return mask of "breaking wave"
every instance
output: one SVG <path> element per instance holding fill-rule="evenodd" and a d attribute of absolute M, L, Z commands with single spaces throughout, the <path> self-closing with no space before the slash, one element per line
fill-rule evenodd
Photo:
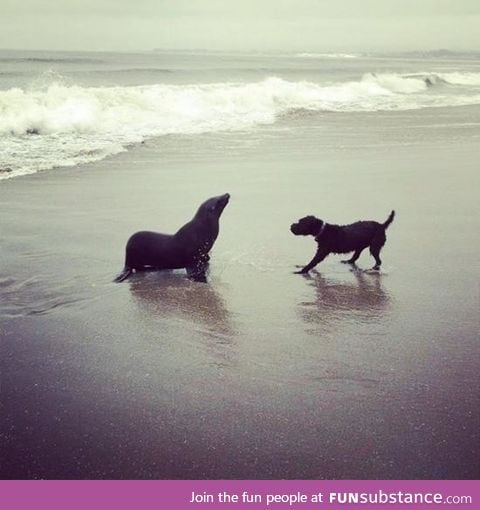
<path fill-rule="evenodd" d="M 417 73 L 409 75 L 389 74 L 366 74 L 358 81 L 324 84 L 301 81 L 293 82 L 274 77 L 252 83 L 226 83 L 183 85 L 171 85 L 161 84 L 131 87 L 83 87 L 54 83 L 36 90 L 12 89 L 0 92 L 0 152 L 7 155 L 0 163 L 0 179 L 58 166 L 69 166 L 100 159 L 125 150 L 128 145 L 137 143 L 147 138 L 170 134 L 192 134 L 225 130 L 241 130 L 272 123 L 292 111 L 362 112 L 384 110 L 402 110 L 432 107 L 480 104 L 480 73 Z"/>

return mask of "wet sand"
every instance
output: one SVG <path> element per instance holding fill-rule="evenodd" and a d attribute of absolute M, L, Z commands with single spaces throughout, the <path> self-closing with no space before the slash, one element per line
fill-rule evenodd
<path fill-rule="evenodd" d="M 281 127 L 255 136 L 239 133 L 163 138 L 110 159 L 75 169 L 56 170 L 0 183 L 1 224 L 0 319 L 2 478 L 184 478 L 472 479 L 480 476 L 478 312 L 478 164 L 480 153 L 477 132 L 445 129 L 432 138 L 400 114 L 384 114 L 374 126 L 365 116 L 351 116 L 348 129 L 330 116 L 322 129 L 307 125 L 293 135 Z M 189 282 L 182 272 L 140 274 L 119 285 L 111 281 L 122 267 L 125 240 L 137 229 L 173 231 L 190 218 L 204 198 L 226 192 L 233 195 L 221 221 L 221 233 L 213 251 L 209 284 Z M 287 228 L 293 220 L 310 212 L 338 224 L 367 218 L 384 221 L 393 207 L 398 212 L 383 252 L 384 268 L 379 274 L 351 270 L 332 255 L 307 277 L 292 274 L 295 264 L 307 263 L 314 251 L 313 240 L 293 237 Z M 366 252 L 358 263 L 362 270 L 374 265 Z"/>

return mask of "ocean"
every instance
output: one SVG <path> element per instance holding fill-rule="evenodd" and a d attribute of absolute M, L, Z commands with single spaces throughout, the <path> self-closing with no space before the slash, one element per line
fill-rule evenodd
<path fill-rule="evenodd" d="M 213 132 L 242 132 L 253 137 L 266 136 L 280 125 L 295 130 L 302 118 L 320 125 L 327 114 L 335 115 L 338 122 L 350 122 L 349 114 L 401 111 L 415 118 L 424 109 L 447 108 L 453 113 L 457 107 L 480 105 L 480 65 L 478 54 L 441 52 L 380 55 L 302 53 L 292 54 L 242 54 L 156 51 L 134 54 L 0 51 L 0 180 L 45 170 L 76 166 L 100 160 L 119 153 L 145 141 L 175 135 L 192 135 Z"/>
<path fill-rule="evenodd" d="M 480 102 L 480 61 L 478 53 L 422 52 L 399 54 L 241 54 L 155 51 L 135 54 L 0 51 L 0 479 L 478 479 L 480 471 L 480 362 L 478 338 Z M 190 281 L 183 270 L 137 273 L 118 285 L 112 281 L 123 267 L 127 238 L 138 230 L 175 233 L 208 197 L 230 193 L 211 258 L 207 284 Z M 393 208 L 397 212 L 381 254 L 382 270 L 372 271 L 373 259 L 366 249 L 355 267 L 339 263 L 344 257 L 331 254 L 305 277 L 293 273 L 315 254 L 315 241 L 290 233 L 290 224 L 311 213 L 329 223 L 346 224 L 359 220 L 385 221 Z"/>

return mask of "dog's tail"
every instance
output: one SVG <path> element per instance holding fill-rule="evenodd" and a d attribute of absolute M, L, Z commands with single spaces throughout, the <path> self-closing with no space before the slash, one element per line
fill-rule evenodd
<path fill-rule="evenodd" d="M 395 216 L 395 212 L 396 211 L 392 210 L 389 216 L 385 222 L 383 224 L 384 229 L 387 229 L 389 225 L 393 222 Z"/>
<path fill-rule="evenodd" d="M 117 275 L 117 277 L 112 282 L 119 283 L 125 280 L 131 275 L 133 271 L 131 267 L 125 266 L 121 273 Z"/>

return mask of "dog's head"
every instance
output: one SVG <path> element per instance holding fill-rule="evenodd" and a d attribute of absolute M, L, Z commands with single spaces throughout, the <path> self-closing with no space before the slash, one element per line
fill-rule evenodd
<path fill-rule="evenodd" d="M 295 235 L 311 235 L 316 236 L 319 232 L 324 222 L 314 216 L 310 215 L 299 219 L 297 223 L 293 223 L 290 227 L 291 232 Z"/>

